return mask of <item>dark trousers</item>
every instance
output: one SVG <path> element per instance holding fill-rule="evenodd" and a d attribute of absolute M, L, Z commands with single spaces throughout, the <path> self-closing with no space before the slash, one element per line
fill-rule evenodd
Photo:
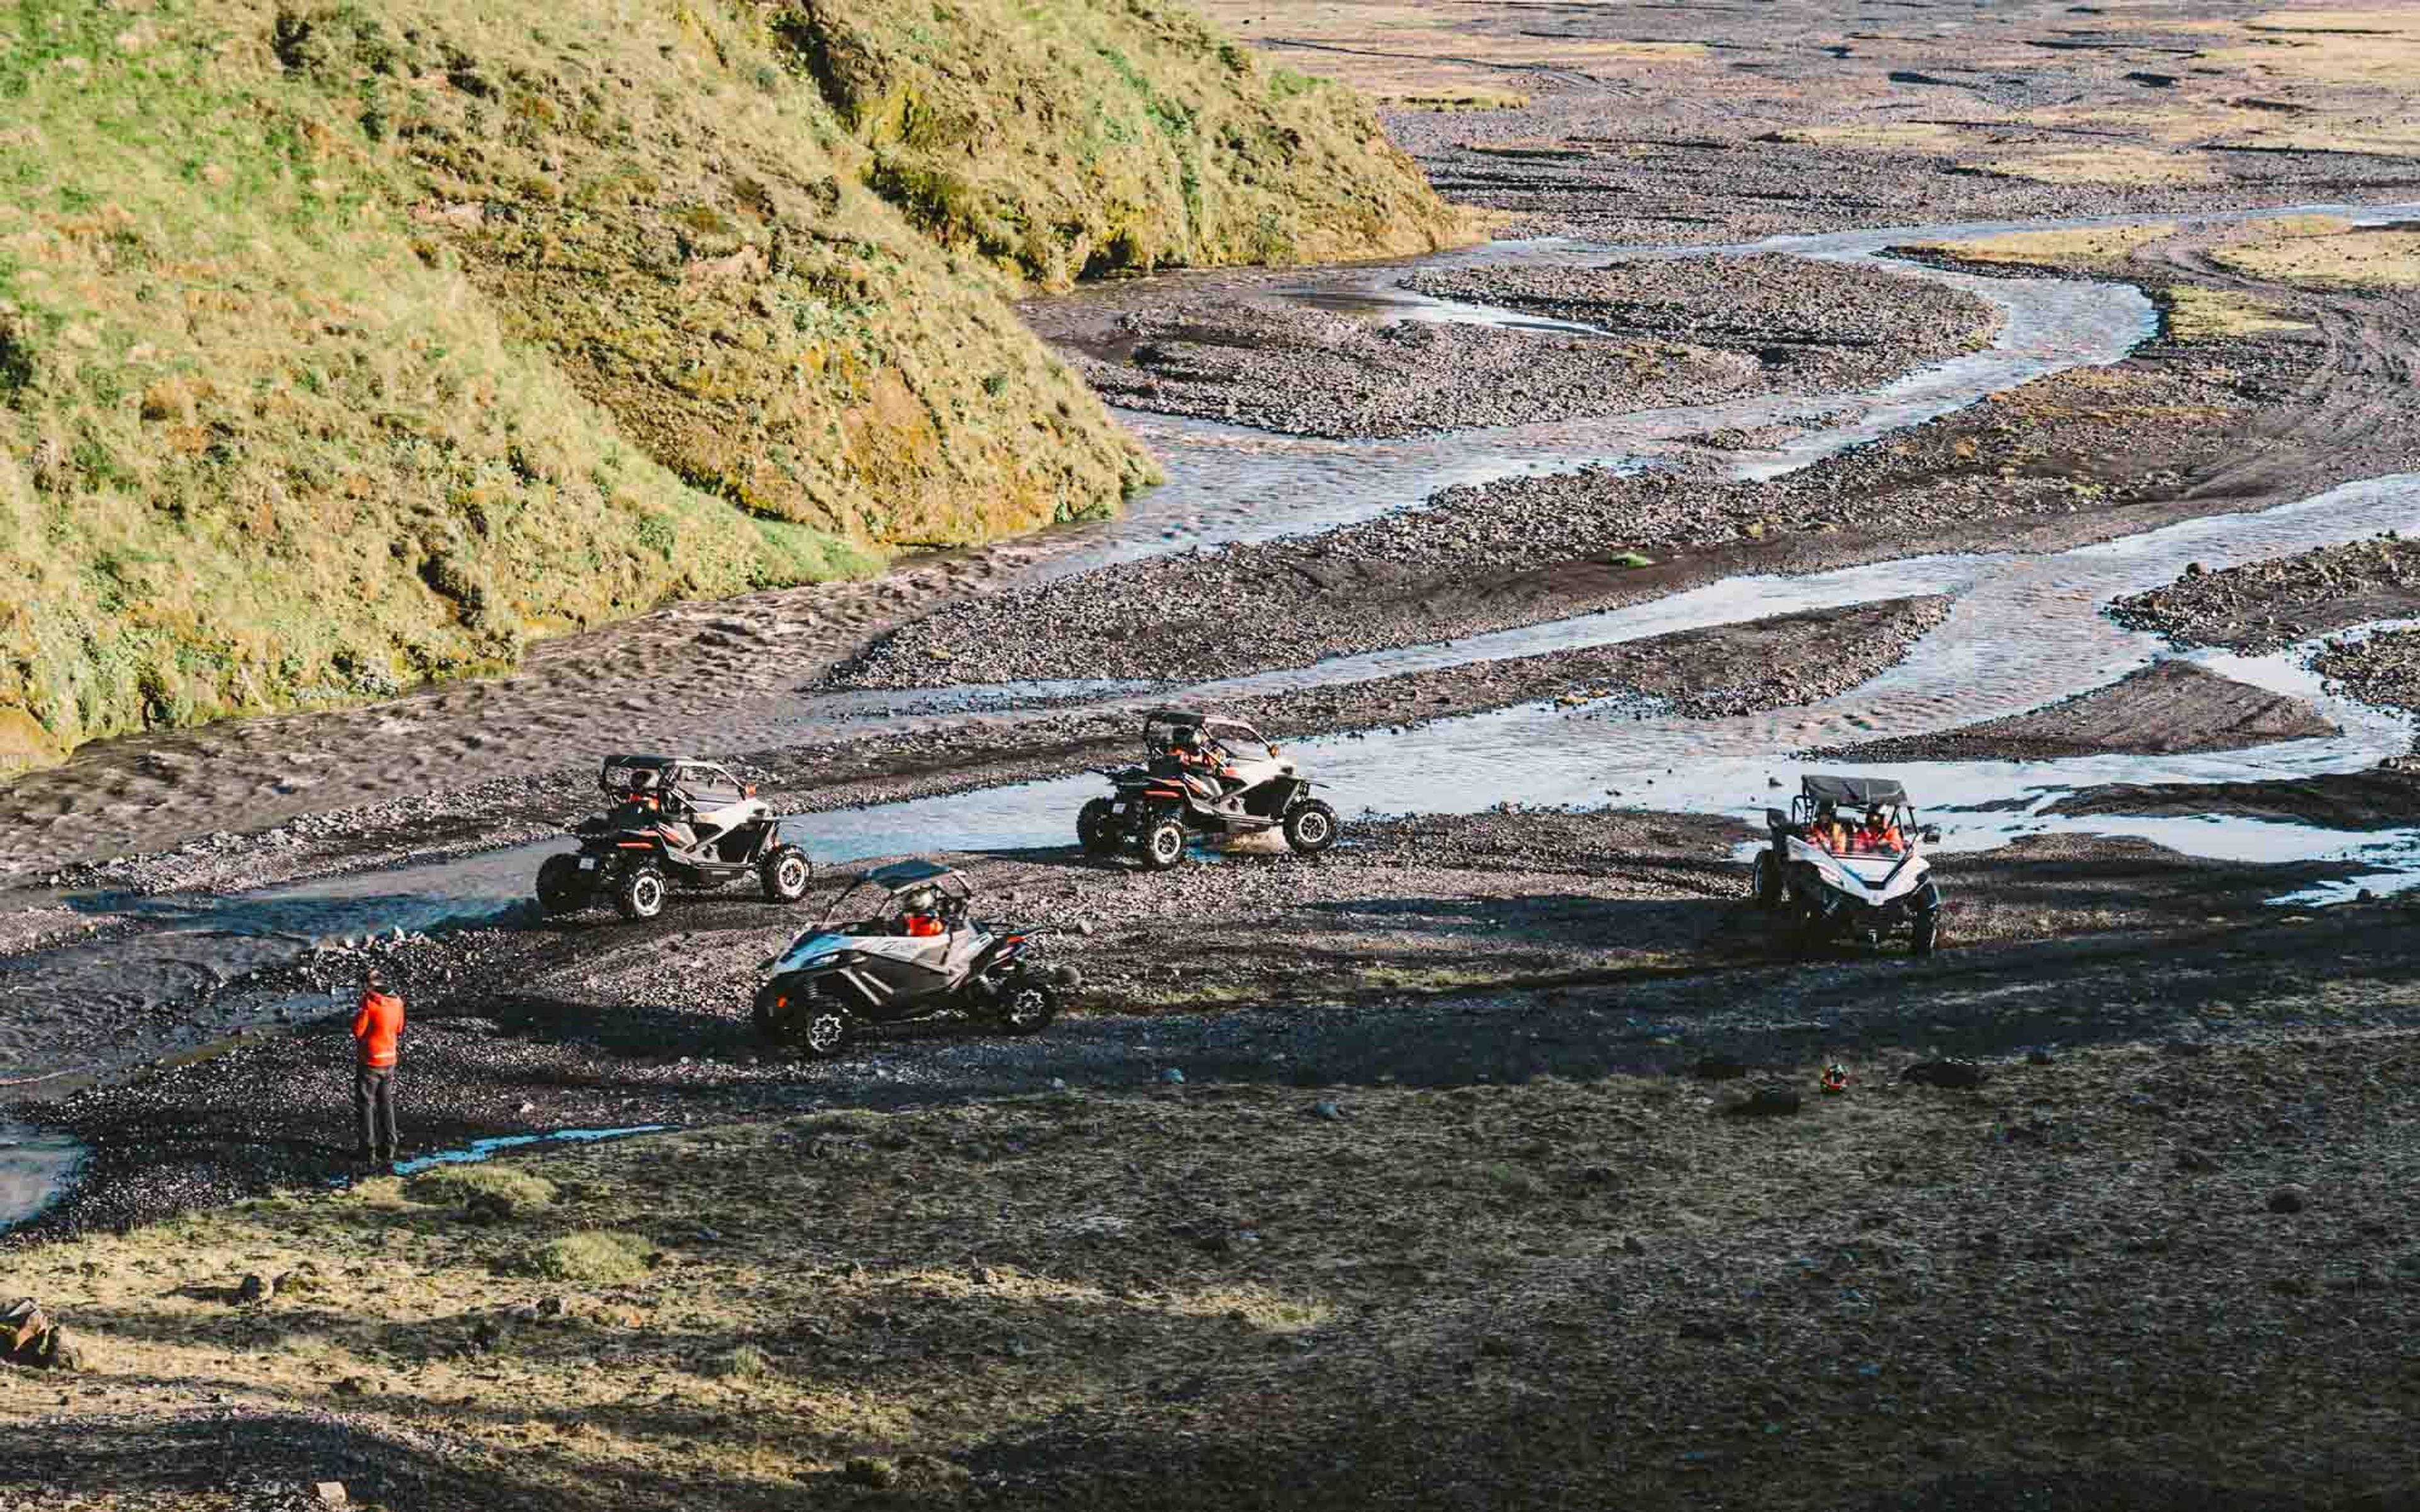
<path fill-rule="evenodd" d="M 399 1148 L 395 1111 L 395 1068 L 359 1067 L 353 1092 L 359 1136 L 359 1149 L 365 1157 L 393 1159 Z"/>

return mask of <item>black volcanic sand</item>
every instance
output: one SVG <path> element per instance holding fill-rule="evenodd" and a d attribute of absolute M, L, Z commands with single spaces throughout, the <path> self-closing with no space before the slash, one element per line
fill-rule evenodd
<path fill-rule="evenodd" d="M 2335 733 L 2337 729 L 2305 702 L 2234 681 L 2182 661 L 2163 659 L 2114 683 L 2035 711 L 1944 732 L 1837 747 L 1816 753 L 1823 757 L 1869 763 L 1947 761 L 2040 761 L 2102 754 L 2161 755 L 2228 750 Z"/>
<path fill-rule="evenodd" d="M 1170 1065 L 1195 1078 L 1423 1082 L 1683 1065 L 1707 1044 L 1778 1053 L 1807 1036 L 1865 1046 L 1991 1046 L 2176 1033 L 2236 972 L 2338 979 L 2355 969 L 2319 950 L 2351 951 L 2381 971 L 2420 973 L 2420 936 L 2336 909 L 2310 926 L 2286 927 L 2267 898 L 2343 874 L 2344 868 L 2230 866 L 2194 861 L 2142 842 L 2036 837 L 1998 852 L 1941 858 L 1948 948 L 1930 964 L 1853 949 L 1794 962 L 1771 919 L 1746 902 L 1741 827 L 1695 815 L 1543 811 L 1351 824 L 1345 846 L 1318 860 L 1235 856 L 1156 876 L 1066 851 L 959 856 L 994 918 L 1093 925 L 1050 946 L 1092 983 L 1074 1012 L 1039 1038 L 1020 1041 L 965 1028 L 876 1039 L 831 1065 L 802 1065 L 756 1041 L 747 1016 L 755 970 L 809 916 L 755 902 L 683 896 L 654 923 L 625 926 L 605 911 L 314 957 L 228 989 L 318 1001 L 317 1016 L 16 1112 L 79 1135 L 94 1151 L 86 1184 L 27 1236 L 125 1223 L 272 1186 L 342 1176 L 351 1142 L 345 1007 L 366 957 L 379 959 L 412 1005 L 402 1083 L 406 1144 L 423 1150 L 531 1131 L 709 1121 L 830 1103 L 890 1105 L 1046 1088 L 1054 1077 L 1091 1087 L 1142 1086 Z M 1958 995 L 1984 990 L 2031 1006 L 1968 1020 Z"/>
<path fill-rule="evenodd" d="M 1403 320 L 1277 301 L 1265 277 L 1141 281 L 1026 307 L 1032 323 L 1069 351 L 1089 382 L 1113 403 L 1131 409 L 1234 422 L 1271 431 L 1335 438 L 1377 438 L 1632 412 L 1752 393 L 1832 393 L 1869 388 L 1912 369 L 1987 344 L 1999 321 L 1993 307 L 1965 292 L 1869 268 L 1771 256 L 1641 261 L 1573 270 L 1490 269 L 1412 274 L 1402 285 L 1421 293 L 1603 329 L 1611 335 Z"/>

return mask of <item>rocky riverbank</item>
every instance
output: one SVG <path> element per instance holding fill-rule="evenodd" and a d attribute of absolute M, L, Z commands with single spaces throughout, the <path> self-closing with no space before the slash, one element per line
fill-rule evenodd
<path fill-rule="evenodd" d="M 1999 320 L 1992 306 L 1961 290 L 1866 267 L 1765 256 L 1629 262 L 1571 270 L 1480 269 L 1414 273 L 1401 286 L 1435 298 L 1522 312 L 1591 329 L 1583 332 L 1373 317 L 1401 311 L 1342 313 L 1321 306 L 1314 276 L 1310 303 L 1275 298 L 1264 280 L 1230 281 L 1221 296 L 1187 281 L 1146 281 L 1077 301 L 1029 305 L 1029 317 L 1074 356 L 1079 372 L 1111 403 L 1130 409 L 1226 421 L 1287 434 L 1366 439 L 1560 420 L 1704 403 L 1745 393 L 1820 393 L 1859 390 L 1988 342 Z"/>
<path fill-rule="evenodd" d="M 2271 652 L 2311 638 L 2374 622 L 2420 617 L 2420 544 L 2391 535 L 2210 571 L 2192 570 L 2174 583 L 2120 600 L 2110 610 L 2120 623 L 2161 633 L 2179 644 L 2221 646 L 2249 654 Z"/>

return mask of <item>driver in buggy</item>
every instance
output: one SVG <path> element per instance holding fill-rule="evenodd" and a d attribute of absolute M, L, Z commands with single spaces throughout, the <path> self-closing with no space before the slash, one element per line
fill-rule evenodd
<path fill-rule="evenodd" d="M 1834 854 L 1845 854 L 1850 847 L 1851 836 L 1833 801 L 1825 800 L 1819 807 L 1808 836 L 1814 843 Z"/>
<path fill-rule="evenodd" d="M 924 887 L 905 895 L 901 900 L 901 910 L 894 923 L 894 933 L 901 936 L 923 938 L 939 936 L 947 932 L 940 914 L 939 894 L 934 888 Z"/>
<path fill-rule="evenodd" d="M 1903 839 L 1899 827 L 1880 806 L 1869 806 L 1864 813 L 1861 823 L 1851 842 L 1854 850 L 1872 854 L 1898 855 L 1903 850 Z"/>
<path fill-rule="evenodd" d="M 1197 773 L 1209 783 L 1211 796 L 1223 795 L 1230 786 L 1241 782 L 1233 775 L 1227 754 L 1216 741 L 1206 736 L 1200 726 L 1187 725 L 1175 732 L 1170 753 L 1176 761 L 1182 774 L 1190 779 Z"/>

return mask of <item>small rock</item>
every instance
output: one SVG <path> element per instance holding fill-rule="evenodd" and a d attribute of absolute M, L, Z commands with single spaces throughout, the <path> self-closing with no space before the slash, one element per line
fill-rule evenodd
<path fill-rule="evenodd" d="M 1647 1248 L 1641 1241 L 1635 1236 L 1625 1236 L 1621 1243 L 1622 1252 L 1626 1255 L 1635 1257 L 1643 1256 L 1647 1253 Z"/>
<path fill-rule="evenodd" d="M 1700 1057 L 1692 1068 L 1692 1074 L 1699 1080 L 1730 1080 L 1744 1077 L 1748 1069 L 1745 1063 L 1738 1057 L 1724 1054 L 1710 1053 Z"/>
<path fill-rule="evenodd" d="M 970 1269 L 969 1275 L 971 1282 L 978 1286 L 990 1286 L 995 1284 L 998 1278 L 996 1272 L 986 1265 L 977 1264 Z"/>
<path fill-rule="evenodd" d="M 900 1473 L 895 1463 L 886 1458 L 869 1456 L 856 1456 L 846 1460 L 842 1477 L 851 1484 L 875 1489 L 887 1489 L 896 1484 Z"/>
<path fill-rule="evenodd" d="M 1186 1079 L 1182 1070 L 1175 1068 L 1167 1068 L 1160 1072 L 1158 1079 L 1164 1085 L 1183 1085 Z"/>
<path fill-rule="evenodd" d="M 252 1273 L 243 1277 L 237 1289 L 237 1297 L 240 1302 L 247 1304 L 256 1304 L 267 1300 L 273 1295 L 273 1286 L 257 1273 Z"/>
<path fill-rule="evenodd" d="M 1801 1111 L 1803 1101 L 1801 1093 L 1793 1088 L 1760 1087 L 1744 1098 L 1727 1103 L 1724 1110 L 1727 1115 L 1734 1117 L 1770 1117 L 1793 1115 Z"/>
<path fill-rule="evenodd" d="M 2038 1066 L 2047 1066 L 2053 1064 L 2054 1058 L 2052 1052 L 2045 1047 L 2031 1047 L 2027 1052 L 2027 1060 L 2029 1065 Z"/>
<path fill-rule="evenodd" d="M 336 1381 L 332 1389 L 338 1396 L 356 1397 L 365 1395 L 368 1390 L 368 1382 L 362 1377 L 346 1377 Z"/>
<path fill-rule="evenodd" d="M 2310 1195 L 2305 1187 L 2289 1183 L 2274 1189 L 2266 1201 L 2267 1210 L 2274 1213 L 2286 1214 L 2300 1213 L 2308 1206 Z"/>
<path fill-rule="evenodd" d="M 2219 1169 L 2219 1163 L 2207 1152 L 2186 1146 L 2176 1152 L 2175 1163 L 2180 1170 L 2195 1173 L 2210 1173 Z"/>
<path fill-rule="evenodd" d="M 1948 1058 L 1919 1063 L 1906 1069 L 1901 1075 L 1902 1082 L 1951 1089 L 1973 1089 L 1980 1088 L 1989 1078 L 1989 1072 L 1975 1061 L 1959 1058 Z"/>
<path fill-rule="evenodd" d="M 326 1506 L 340 1507 L 348 1504 L 348 1493 L 344 1485 L 337 1481 L 323 1481 L 316 1484 L 314 1488 L 315 1496 L 319 1504 Z"/>
<path fill-rule="evenodd" d="M 1322 1101 L 1314 1103 L 1311 1110 L 1312 1117 L 1332 1122 L 1341 1119 L 1342 1116 L 1341 1109 L 1335 1102 Z"/>

